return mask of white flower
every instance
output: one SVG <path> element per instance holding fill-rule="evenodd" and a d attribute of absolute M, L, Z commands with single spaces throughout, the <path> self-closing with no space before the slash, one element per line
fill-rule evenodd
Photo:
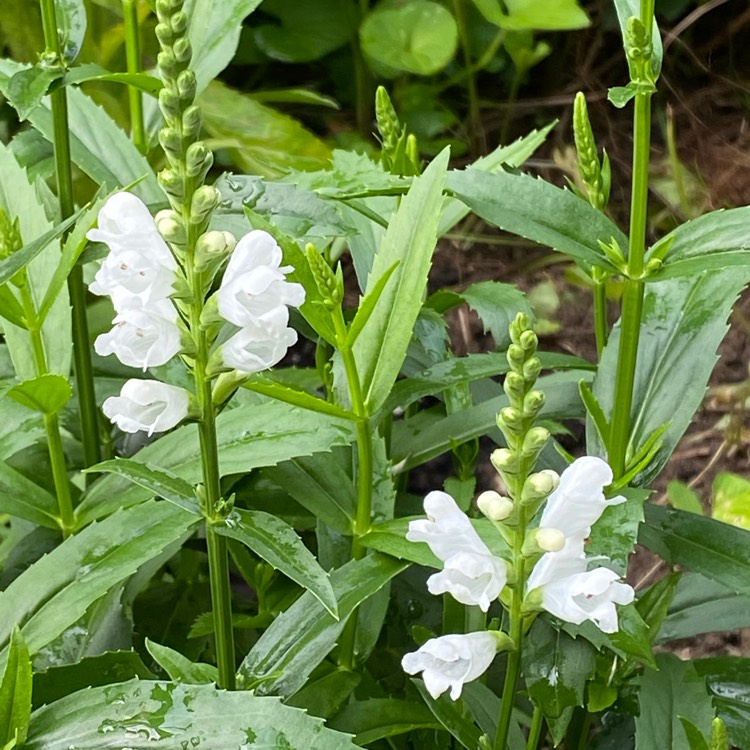
<path fill-rule="evenodd" d="M 431 593 L 449 593 L 458 601 L 464 604 L 479 606 L 483 611 L 487 611 L 492 601 L 496 600 L 507 581 L 507 572 L 505 562 L 492 554 L 473 527 L 470 520 L 457 505 L 452 497 L 445 492 L 432 491 L 424 499 L 424 508 L 429 518 L 410 522 L 406 539 L 412 542 L 426 542 L 431 550 L 444 564 L 443 571 L 428 578 L 428 587 Z"/>
<path fill-rule="evenodd" d="M 98 336 L 94 344 L 95 351 L 102 357 L 114 353 L 123 364 L 145 370 L 150 367 L 165 364 L 181 350 L 180 331 L 176 323 L 177 313 L 170 301 L 166 299 L 146 307 L 137 302 L 121 311 L 113 321 L 114 327 L 110 332 Z"/>
<path fill-rule="evenodd" d="M 590 535 L 592 525 L 597 521 L 608 506 L 625 502 L 625 498 L 621 496 L 609 499 L 604 498 L 603 488 L 612 483 L 613 477 L 612 471 L 607 463 L 597 457 L 583 457 L 575 460 L 561 475 L 559 485 L 549 497 L 540 519 L 539 526 L 557 529 L 565 535 L 567 541 L 564 552 L 582 552 L 585 539 Z"/>
<path fill-rule="evenodd" d="M 485 672 L 497 653 L 498 643 L 496 636 L 491 632 L 482 631 L 465 634 L 452 634 L 429 640 L 417 651 L 405 655 L 402 660 L 402 667 L 409 675 L 422 672 L 425 685 L 431 696 L 436 699 L 444 692 L 450 688 L 450 698 L 455 701 L 459 698 L 464 684 L 475 679 Z"/>
<path fill-rule="evenodd" d="M 122 387 L 120 396 L 107 398 L 103 405 L 104 414 L 123 431 L 132 433 L 145 430 L 149 436 L 156 432 L 163 432 L 175 426 L 187 416 L 189 400 L 188 394 L 184 389 L 151 380 L 129 379 Z"/>
<path fill-rule="evenodd" d="M 634 598 L 634 589 L 627 584 L 620 582 L 617 573 L 603 566 L 588 571 L 588 562 L 582 554 L 567 554 L 563 551 L 546 553 L 537 563 L 527 581 L 527 592 L 540 588 L 541 604 L 544 609 L 562 620 L 576 624 L 591 620 L 605 633 L 618 632 L 618 617 L 615 604 L 630 604 Z"/>
<path fill-rule="evenodd" d="M 290 266 L 280 266 L 283 253 L 271 235 L 261 230 L 253 230 L 241 238 L 232 252 L 217 295 L 218 309 L 224 319 L 240 327 L 251 325 L 258 326 L 264 324 L 277 308 L 287 305 L 298 306 L 304 302 L 305 296 L 304 288 L 300 284 L 287 282 L 284 276 L 294 269 Z"/>
<path fill-rule="evenodd" d="M 247 375 L 268 369 L 279 362 L 285 355 L 289 347 L 297 342 L 297 331 L 287 327 L 281 327 L 274 329 L 256 325 L 247 325 L 224 343 L 221 349 L 221 356 L 225 365 Z"/>
<path fill-rule="evenodd" d="M 115 308 L 118 312 L 137 300 L 145 304 L 168 298 L 175 280 L 176 263 L 167 245 L 159 233 L 146 205 L 131 193 L 121 192 L 109 198 L 99 213 L 98 227 L 87 232 L 87 239 L 107 244 L 110 250 L 90 287 L 92 293 L 111 297 Z"/>

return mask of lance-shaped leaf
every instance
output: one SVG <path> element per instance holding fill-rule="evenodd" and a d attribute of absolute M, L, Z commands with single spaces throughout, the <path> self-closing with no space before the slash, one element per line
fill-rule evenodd
<path fill-rule="evenodd" d="M 172 680 L 186 684 L 203 684 L 218 683 L 218 669 L 214 665 L 193 662 L 172 648 L 158 644 L 146 638 L 145 643 L 146 648 L 157 663 L 162 667 Z"/>
<path fill-rule="evenodd" d="M 214 523 L 213 528 L 218 534 L 239 541 L 268 563 L 305 588 L 318 599 L 334 618 L 338 618 L 338 610 L 337 601 L 328 575 L 320 566 L 314 556 L 307 548 L 291 526 L 277 517 L 265 512 L 235 508 L 224 521 Z"/>
<path fill-rule="evenodd" d="M 208 685 L 189 685 L 133 679 L 129 682 L 77 692 L 32 713 L 31 728 L 24 750 L 68 750 L 72 743 L 77 750 L 121 750 L 126 747 L 135 750 L 183 750 L 194 747 L 219 748 L 285 748 L 289 750 L 309 750 L 314 747 L 329 750 L 357 750 L 350 737 L 326 728 L 321 719 L 309 715 L 303 710 L 286 706 L 277 698 L 255 696 L 248 692 L 225 692 Z"/>
<path fill-rule="evenodd" d="M 55 13 L 58 32 L 60 39 L 62 55 L 67 65 L 72 63 L 77 57 L 83 43 L 87 27 L 86 9 L 84 0 L 55 0 Z"/>
<path fill-rule="evenodd" d="M 367 745 L 381 739 L 409 732 L 418 729 L 439 729 L 443 727 L 426 705 L 412 701 L 407 701 L 390 698 L 369 698 L 365 700 L 352 700 L 330 721 L 333 728 L 355 735 L 355 741 L 362 745 Z"/>
<path fill-rule="evenodd" d="M 60 375 L 49 373 L 25 381 L 14 386 L 7 391 L 7 396 L 18 403 L 42 414 L 50 415 L 58 413 L 67 403 L 73 395 L 72 389 L 67 379 Z"/>
<path fill-rule="evenodd" d="M 59 529 L 57 513 L 57 503 L 54 496 L 3 461 L 0 461 L 0 513 L 24 519 L 38 525 L 53 529 Z"/>
<path fill-rule="evenodd" d="M 19 630 L 15 628 L 12 633 L 8 657 L 0 684 L 0 746 L 12 748 L 23 745 L 27 735 L 31 711 L 32 695 L 32 668 L 28 650 Z"/>
<path fill-rule="evenodd" d="M 609 243 L 614 239 L 621 248 L 628 248 L 626 236 L 609 218 L 569 190 L 559 188 L 546 181 L 525 175 L 506 172 L 487 173 L 471 168 L 464 171 L 450 172 L 445 186 L 484 220 L 504 230 L 567 254 L 586 267 L 597 266 L 613 272 L 617 271 L 601 248 L 598 242 Z"/>

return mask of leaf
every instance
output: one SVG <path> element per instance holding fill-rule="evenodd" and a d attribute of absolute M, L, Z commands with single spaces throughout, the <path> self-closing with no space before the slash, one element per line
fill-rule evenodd
<path fill-rule="evenodd" d="M 590 23 L 586 14 L 579 6 L 577 0 L 504 0 L 504 6 L 508 9 L 506 14 L 499 0 L 473 0 L 474 4 L 487 20 L 503 29 L 512 30 L 563 30 L 584 28 Z"/>
<path fill-rule="evenodd" d="M 655 641 L 666 618 L 673 601 L 678 585 L 682 577 L 680 572 L 669 574 L 654 584 L 647 590 L 641 593 L 635 605 L 647 626 L 651 641 Z"/>
<path fill-rule="evenodd" d="M 388 396 L 406 355 L 414 324 L 420 311 L 422 297 L 437 237 L 436 233 L 442 187 L 449 153 L 446 148 L 430 165 L 421 177 L 415 178 L 410 189 L 390 223 L 386 234 L 376 255 L 368 278 L 365 296 L 376 287 L 381 276 L 389 272 L 394 263 L 400 261 L 368 321 L 353 347 L 364 399 L 371 413 L 377 410 Z"/>
<path fill-rule="evenodd" d="M 331 716 L 338 713 L 362 680 L 362 676 L 355 672 L 343 671 L 330 664 L 331 671 L 321 677 L 312 680 L 299 691 L 284 702 L 288 705 L 303 708 L 312 715 L 327 719 Z M 331 722 L 326 722 L 329 727 L 336 729 Z M 355 733 L 344 730 L 339 730 L 351 734 Z"/>
<path fill-rule="evenodd" d="M 617 271 L 599 246 L 599 241 L 609 243 L 613 239 L 623 248 L 627 248 L 627 239 L 617 226 L 602 213 L 570 191 L 559 188 L 543 180 L 524 175 L 505 172 L 487 173 L 472 168 L 449 173 L 445 186 L 481 218 L 502 229 L 569 255 L 584 267 L 597 266 L 613 272 Z"/>
<path fill-rule="evenodd" d="M 243 171 L 268 177 L 279 177 L 289 169 L 310 170 L 320 168 L 328 163 L 330 156 L 329 148 L 296 120 L 261 104 L 250 97 L 215 80 L 199 98 L 205 129 L 212 139 L 226 149 L 233 160 Z"/>
<path fill-rule="evenodd" d="M 646 262 L 652 255 L 659 255 L 661 250 L 666 243 L 671 243 L 662 267 L 648 277 L 648 281 L 656 281 L 683 276 L 692 276 L 702 271 L 711 271 L 736 266 L 750 266 L 750 250 L 744 230 L 750 217 L 750 207 L 746 206 L 741 208 L 714 211 L 686 222 L 669 233 L 653 246 L 646 257 Z"/>
<path fill-rule="evenodd" d="M 348 329 L 346 340 L 348 346 L 353 346 L 374 311 L 376 306 L 382 295 L 388 282 L 401 261 L 396 260 L 390 268 L 386 269 L 368 293 L 360 299 L 355 316 Z"/>
<path fill-rule="evenodd" d="M 196 517 L 168 503 L 150 502 L 138 508 L 121 510 L 99 524 L 93 524 L 65 541 L 22 573 L 0 595 L 0 644 L 6 643 L 14 625 L 20 625 L 23 636 L 32 655 L 51 642 L 81 617 L 92 603 L 193 528 L 199 522 Z M 0 662 L 5 663 L 7 648 L 0 655 Z"/>
<path fill-rule="evenodd" d="M 16 326 L 28 331 L 27 323 L 25 319 L 25 315 L 20 303 L 18 302 L 7 284 L 5 284 L 0 287 L 0 317 L 4 318 L 9 322 Z"/>
<path fill-rule="evenodd" d="M 238 671 L 238 681 L 241 688 L 257 683 L 256 694 L 274 694 L 289 696 L 301 688 L 312 671 L 333 648 L 350 614 L 365 600 L 374 594 L 392 578 L 405 568 L 406 564 L 388 557 L 374 553 L 360 560 L 354 560 L 331 572 L 330 578 L 337 601 L 340 620 L 336 621 L 308 591 L 302 595 L 290 608 L 283 612 L 263 634 L 244 659 Z"/>
<path fill-rule="evenodd" d="M 416 687 L 429 709 L 445 730 L 451 734 L 466 750 L 474 750 L 483 746 L 481 731 L 476 727 L 470 714 L 463 704 L 452 700 L 445 693 L 436 699 L 432 698 L 422 680 L 411 677 L 411 681 Z"/>
<path fill-rule="evenodd" d="M 130 190 L 147 203 L 156 204 L 164 202 L 164 195 L 159 186 L 154 172 L 145 158 L 106 112 L 78 89 L 72 88 L 67 92 L 72 161 L 96 183 L 110 190 L 135 183 Z M 29 121 L 49 141 L 54 141 L 54 126 L 49 103 L 44 100 L 29 116 Z M 0 59 L 0 92 L 7 96 L 9 77 L 28 66 L 6 59 Z M 50 271 L 54 270 L 55 264 L 50 264 Z"/>
<path fill-rule="evenodd" d="M 710 750 L 708 743 L 700 730 L 689 720 L 681 716 L 679 718 L 688 741 L 689 750 Z"/>
<path fill-rule="evenodd" d="M 129 459 L 116 458 L 95 465 L 84 470 L 85 473 L 110 473 L 123 477 L 138 486 L 150 491 L 155 496 L 160 497 L 196 515 L 201 515 L 196 499 L 196 495 L 192 485 L 171 473 L 161 469 Z"/>
<path fill-rule="evenodd" d="M 353 7 L 343 5 L 337 0 L 318 0 L 314 3 L 290 3 L 283 0 L 266 0 L 262 10 L 278 19 L 279 24 L 261 23 L 255 29 L 253 37 L 259 48 L 271 59 L 286 62 L 304 63 L 319 59 L 348 43 L 356 33 L 358 19 Z"/>
<path fill-rule="evenodd" d="M 667 461 L 703 399 L 707 383 L 717 357 L 715 353 L 728 328 L 726 322 L 736 297 L 750 278 L 750 269 L 730 268 L 724 270 L 648 284 L 645 292 L 630 420 L 631 427 L 630 444 L 632 453 L 641 447 L 653 432 L 665 423 L 669 423 L 661 438 L 661 446 L 650 466 L 636 477 L 635 484 L 645 486 L 656 476 Z M 602 354 L 598 371 L 594 381 L 593 392 L 604 412 L 611 418 L 621 329 L 619 324 L 614 327 Z M 590 424 L 587 430 L 587 454 L 592 455 L 606 455 L 595 429 Z"/>
<path fill-rule="evenodd" d="M 18 628 L 13 629 L 8 657 L 0 684 L 0 744 L 4 747 L 13 747 L 23 745 L 27 735 L 31 711 L 32 683 L 32 668 L 28 650 Z"/>
<path fill-rule="evenodd" d="M 721 719 L 725 722 L 730 744 L 743 749 L 750 745 L 750 684 L 750 659 L 724 656 L 697 660 L 693 663 L 698 673 L 706 679 L 709 691 Z M 720 744 L 718 748 L 725 750 L 726 745 Z M 692 719 L 694 714 L 688 714 Z"/>
<path fill-rule="evenodd" d="M 712 490 L 712 517 L 717 520 L 750 530 L 750 481 L 738 475 L 727 472 L 719 472 L 714 479 Z"/>
<path fill-rule="evenodd" d="M 692 662 L 682 662 L 674 654 L 662 653 L 656 656 L 658 671 L 646 670 L 637 680 L 640 712 L 635 721 L 636 731 L 636 750 L 691 750 L 678 716 L 688 716 L 698 725 L 709 727 L 713 718 L 713 709 L 703 679 L 697 674 Z"/>
<path fill-rule="evenodd" d="M 750 532 L 712 519 L 685 512 L 648 504 L 646 508 L 646 524 L 642 525 L 639 541 L 658 553 L 669 563 L 682 565 L 711 579 L 737 593 L 750 594 Z"/>
<path fill-rule="evenodd" d="M 209 684 L 218 682 L 218 668 L 206 663 L 197 663 L 192 661 L 173 649 L 154 642 L 146 637 L 145 642 L 146 648 L 154 659 L 167 673 L 172 680 L 184 684 Z"/>
<path fill-rule="evenodd" d="M 684 483 L 678 480 L 671 480 L 667 486 L 667 495 L 670 503 L 675 509 L 696 513 L 700 515 L 704 515 L 702 504 L 697 494 Z"/>
<path fill-rule="evenodd" d="M 355 433 L 352 423 L 283 404 L 271 402 L 244 406 L 224 411 L 217 419 L 218 447 L 221 475 L 246 473 L 255 468 L 275 465 L 288 459 L 327 450 L 336 445 L 345 445 L 353 442 Z M 131 460 L 159 467 L 192 484 L 202 481 L 202 470 L 200 457 L 197 451 L 198 441 L 196 425 L 186 425 L 168 434 L 136 453 Z M 141 502 L 154 495 L 150 491 L 134 486 L 124 479 L 116 477 L 104 477 L 93 484 L 76 510 L 78 523 L 82 525 L 103 517 L 121 507 L 127 507 Z"/>
<path fill-rule="evenodd" d="M 19 120 L 23 121 L 36 108 L 47 93 L 52 82 L 63 76 L 64 70 L 60 68 L 52 68 L 38 64 L 28 68 L 21 70 L 10 78 L 8 83 L 7 96 L 10 102 L 17 112 Z"/>
<path fill-rule="evenodd" d="M 198 83 L 198 90 L 203 91 L 206 87 L 231 61 L 237 49 L 244 19 L 260 5 L 261 0 L 185 0 L 184 11 L 190 20 L 189 37 L 193 52 L 191 67 L 195 72 Z"/>
<path fill-rule="evenodd" d="M 133 681 L 77 692 L 32 713 L 31 731 L 24 750 L 68 750 L 74 737 L 76 750 L 120 750 L 125 747 L 142 750 L 156 746 L 161 750 L 182 750 L 186 747 L 238 748 L 247 747 L 285 748 L 289 750 L 309 750 L 314 747 L 329 750 L 357 750 L 350 738 L 325 727 L 322 720 L 308 715 L 302 710 L 286 706 L 277 698 L 259 698 L 246 691 L 226 692 L 207 685 L 190 685 L 142 680 Z"/>
<path fill-rule="evenodd" d="M 449 64 L 456 52 L 458 37 L 458 29 L 455 19 L 445 7 L 429 0 L 413 0 L 407 4 L 378 6 L 366 15 L 359 29 L 360 44 L 365 55 L 386 68 L 421 75 L 433 75 Z"/>
<path fill-rule="evenodd" d="M 559 719 L 570 708 L 584 705 L 585 686 L 594 673 L 596 668 L 594 647 L 582 638 L 572 638 L 564 632 L 555 630 L 545 619 L 537 619 L 526 640 L 523 655 L 523 671 L 529 696 L 536 706 L 540 707 L 547 719 Z M 567 721 L 562 724 L 555 721 L 553 734 L 554 744 L 558 745 L 567 727 Z"/>
<path fill-rule="evenodd" d="M 58 413 L 67 403 L 73 395 L 72 389 L 67 379 L 60 375 L 48 373 L 18 384 L 9 389 L 6 395 L 18 403 L 42 414 L 50 415 Z"/>
<path fill-rule="evenodd" d="M 54 0 L 57 26 L 60 37 L 63 58 L 67 64 L 72 63 L 77 57 L 83 44 L 87 26 L 87 20 L 84 0 Z"/>
<path fill-rule="evenodd" d="M 352 700 L 329 723 L 333 729 L 355 735 L 354 741 L 360 745 L 367 745 L 381 739 L 409 732 L 418 729 L 440 729 L 442 726 L 425 704 L 389 698 L 369 698 L 365 700 Z"/>
<path fill-rule="evenodd" d="M 679 583 L 668 612 L 657 635 L 658 642 L 665 642 L 677 639 L 688 638 L 720 630 L 736 630 L 750 626 L 750 593 L 738 594 L 725 586 L 697 573 L 685 573 Z"/>
<path fill-rule="evenodd" d="M 78 85 L 85 82 L 95 81 L 120 83 L 142 91 L 152 96 L 156 97 L 164 85 L 160 79 L 147 73 L 111 72 L 96 63 L 86 63 L 67 70 L 62 78 L 56 79 L 54 84 L 50 88 L 50 92 L 65 86 Z"/>
<path fill-rule="evenodd" d="M 59 530 L 56 499 L 47 491 L 4 462 L 0 460 L 0 513 L 10 515 L 50 529 Z M 5 406 L 2 413 L 5 414 Z"/>
<path fill-rule="evenodd" d="M 272 566 L 313 594 L 333 617 L 338 619 L 337 601 L 327 573 L 321 568 L 313 554 L 307 549 L 292 527 L 282 520 L 268 513 L 235 508 L 223 522 L 215 522 L 212 527 L 218 534 L 239 541 Z"/>

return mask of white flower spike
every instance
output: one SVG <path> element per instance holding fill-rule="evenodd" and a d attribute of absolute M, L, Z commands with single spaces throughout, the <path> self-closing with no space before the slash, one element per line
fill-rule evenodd
<path fill-rule="evenodd" d="M 253 230 L 241 238 L 234 249 L 217 294 L 218 309 L 224 319 L 240 327 L 264 325 L 269 322 L 269 316 L 274 316 L 274 311 L 287 305 L 298 306 L 304 302 L 305 296 L 304 288 L 299 284 L 286 281 L 285 276 L 294 269 L 290 266 L 281 266 L 282 252 L 271 235 L 261 230 Z"/>
<path fill-rule="evenodd" d="M 151 380 L 130 379 L 123 385 L 120 396 L 107 398 L 103 405 L 104 414 L 123 431 L 131 433 L 146 431 L 150 437 L 154 432 L 163 432 L 176 426 L 188 415 L 189 401 L 188 393 L 184 389 Z"/>
<path fill-rule="evenodd" d="M 406 538 L 412 542 L 426 542 L 431 550 L 444 564 L 443 570 L 428 578 L 428 590 L 434 594 L 449 593 L 460 603 L 479 606 L 485 613 L 507 583 L 507 570 L 505 561 L 493 555 L 474 529 L 469 519 L 457 505 L 452 497 L 445 492 L 433 491 L 427 495 L 424 501 L 424 508 L 429 518 L 410 522 Z"/>
<path fill-rule="evenodd" d="M 497 653 L 499 641 L 493 632 L 482 631 L 465 634 L 455 634 L 447 635 L 427 641 L 418 651 L 406 654 L 402 659 L 402 667 L 408 674 L 416 674 L 422 671 L 425 685 L 431 696 L 436 699 L 450 687 L 450 698 L 455 701 L 460 697 L 464 684 L 473 681 L 487 670 Z"/>

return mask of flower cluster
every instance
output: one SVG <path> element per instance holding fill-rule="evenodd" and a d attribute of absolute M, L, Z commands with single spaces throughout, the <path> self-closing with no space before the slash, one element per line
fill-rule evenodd
<path fill-rule="evenodd" d="M 607 507 L 625 501 L 622 497 L 605 499 L 603 489 L 612 482 L 612 470 L 603 460 L 593 457 L 576 459 L 563 473 L 556 488 L 552 471 L 535 475 L 551 492 L 541 516 L 539 528 L 531 532 L 538 550 L 543 551 L 526 582 L 526 608 L 530 610 L 540 607 L 563 620 L 577 624 L 591 619 L 604 633 L 618 630 L 617 604 L 629 604 L 634 598 L 633 588 L 621 582 L 614 571 L 600 565 L 589 570 L 589 565 L 602 560 L 586 558 L 584 547 L 593 526 Z M 450 495 L 443 492 L 432 492 L 425 498 L 424 505 L 428 518 L 410 522 L 407 537 L 409 541 L 426 543 L 443 564 L 443 570 L 429 578 L 428 587 L 431 593 L 449 593 L 460 603 L 479 606 L 485 612 L 508 583 L 507 561 L 492 553 Z M 464 683 L 474 679 L 485 671 L 499 649 L 503 633 L 491 632 L 439 637 L 428 641 L 417 652 L 405 655 L 401 665 L 409 674 L 423 672 L 427 690 L 436 698 L 451 686 L 451 698 L 457 699 Z M 495 493 L 487 493 L 479 504 L 482 511 L 495 522 L 508 515 L 512 505 Z"/>
<path fill-rule="evenodd" d="M 176 286 L 187 284 L 179 253 L 173 254 L 161 233 L 173 241 L 174 211 L 164 211 L 154 220 L 145 205 L 136 196 L 123 192 L 113 195 L 99 212 L 98 227 L 87 234 L 88 239 L 106 244 L 110 250 L 89 289 L 94 293 L 110 297 L 116 313 L 112 330 L 96 338 L 95 351 L 102 356 L 113 354 L 125 365 L 142 369 L 160 366 L 196 346 L 188 306 L 173 298 Z M 251 231 L 236 243 L 229 233 L 208 232 L 199 238 L 195 257 L 204 262 L 207 283 L 229 255 L 229 260 L 214 302 L 220 327 L 240 328 L 213 352 L 214 371 L 233 370 L 241 377 L 273 367 L 297 340 L 296 332 L 288 326 L 288 306 L 304 303 L 304 287 L 284 279 L 293 268 L 281 265 L 282 251 L 267 232 Z M 128 379 L 119 396 L 106 399 L 103 408 L 106 415 L 125 432 L 165 432 L 180 423 L 191 411 L 191 399 L 187 391 L 155 380 Z"/>

